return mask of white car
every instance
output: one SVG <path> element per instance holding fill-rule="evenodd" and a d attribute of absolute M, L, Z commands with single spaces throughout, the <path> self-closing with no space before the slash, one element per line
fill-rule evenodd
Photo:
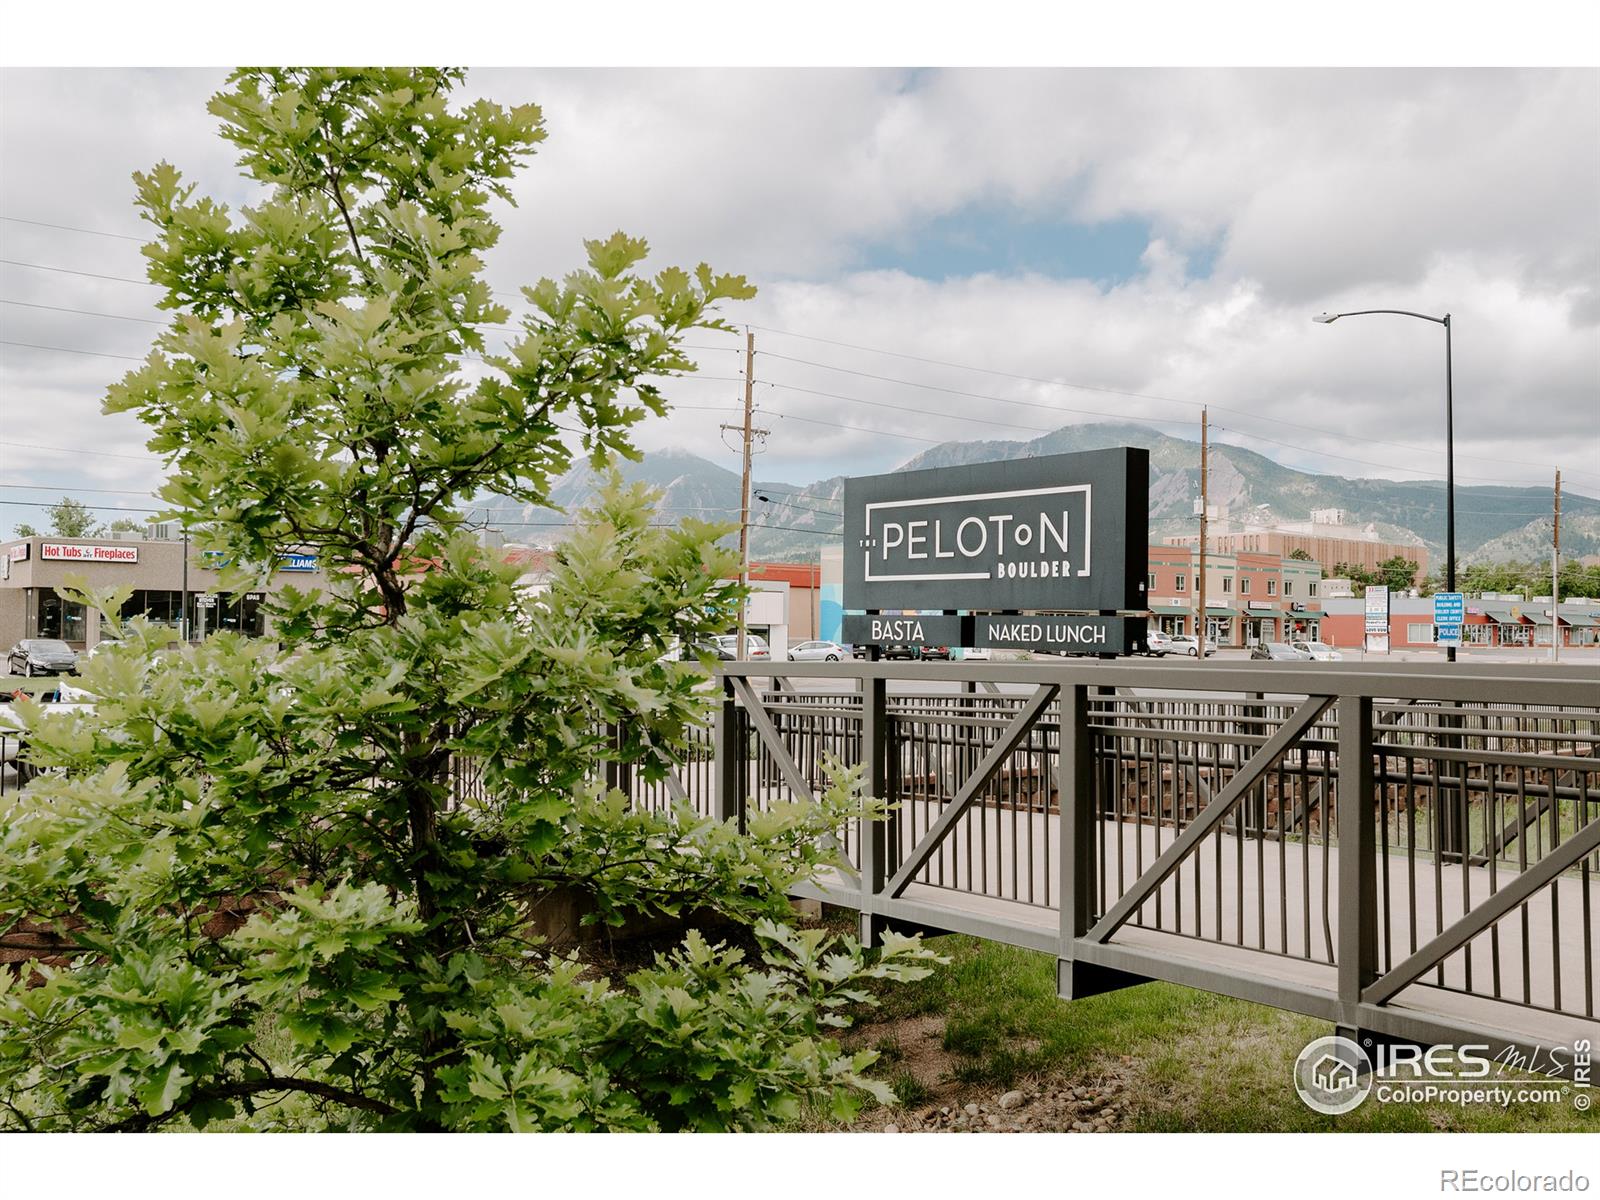
<path fill-rule="evenodd" d="M 1330 645 L 1317 641 L 1310 641 L 1298 640 L 1290 643 L 1295 649 L 1307 654 L 1315 661 L 1344 661 L 1341 653 Z"/>
<path fill-rule="evenodd" d="M 770 660 L 770 649 L 766 641 L 758 635 L 746 634 L 745 639 L 746 658 L 750 661 Z M 709 639 L 718 649 L 726 651 L 731 659 L 737 658 L 739 649 L 739 639 L 737 635 L 720 635 Z"/>
<path fill-rule="evenodd" d="M 1198 639 L 1195 635 L 1185 634 L 1170 635 L 1171 653 L 1185 654 L 1191 657 L 1199 657 Z M 1209 657 L 1215 654 L 1215 643 L 1208 643 L 1205 654 Z"/>
<path fill-rule="evenodd" d="M 850 652 L 841 644 L 826 640 L 812 640 L 799 643 L 788 650 L 788 661 L 799 662 L 817 661 L 836 662 L 850 657 Z"/>
<path fill-rule="evenodd" d="M 21 721 L 11 706 L 13 695 L 0 692 L 0 763 L 15 765 L 20 781 L 27 782 L 36 772 L 30 765 L 17 760 L 24 743 Z M 70 689 L 63 684 L 59 689 L 59 701 L 50 703 L 50 712 L 66 712 L 91 709 L 93 705 L 84 701 L 92 698 L 78 689 Z M 46 691 L 40 695 L 48 701 L 54 693 Z"/>
<path fill-rule="evenodd" d="M 1147 630 L 1145 654 L 1149 656 L 1163 657 L 1170 653 L 1177 653 L 1181 651 L 1174 645 L 1173 637 L 1158 629 L 1152 628 Z"/>

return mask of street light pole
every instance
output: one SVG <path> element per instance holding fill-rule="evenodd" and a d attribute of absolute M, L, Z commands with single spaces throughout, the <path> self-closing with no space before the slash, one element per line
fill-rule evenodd
<path fill-rule="evenodd" d="M 1453 428 L 1452 314 L 1446 313 L 1442 318 L 1406 310 L 1380 309 L 1335 313 L 1324 313 L 1312 318 L 1316 323 L 1331 324 L 1342 317 L 1379 314 L 1401 315 L 1442 324 L 1446 335 L 1446 438 L 1447 445 L 1446 494 L 1447 521 L 1445 579 L 1447 592 L 1456 592 L 1455 506 Z M 1447 660 L 1455 663 L 1457 656 L 1456 646 L 1452 645 L 1447 648 Z"/>

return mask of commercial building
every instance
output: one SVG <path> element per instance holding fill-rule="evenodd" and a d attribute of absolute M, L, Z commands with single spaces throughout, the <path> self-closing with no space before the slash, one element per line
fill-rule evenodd
<path fill-rule="evenodd" d="M 1558 614 L 1552 614 L 1550 601 L 1547 597 L 1530 601 L 1468 598 L 1465 602 L 1465 617 L 1462 629 L 1462 651 L 1476 648 L 1550 650 L 1553 628 L 1559 628 L 1562 646 L 1580 648 L 1600 645 L 1600 600 L 1576 599 L 1561 602 Z M 1389 649 L 1425 649 L 1437 646 L 1437 628 L 1433 622 L 1433 598 L 1390 595 Z M 1323 640 L 1349 649 L 1365 645 L 1365 599 L 1328 599 Z"/>
<path fill-rule="evenodd" d="M 1259 642 L 1300 639 L 1319 640 L 1323 613 L 1319 591 L 1322 571 L 1318 563 L 1263 553 L 1223 553 L 1209 550 L 1206 557 L 1206 610 L 1208 643 L 1221 647 L 1247 647 Z M 1152 625 L 1169 634 L 1194 634 L 1198 571 L 1198 550 L 1170 543 L 1150 546 L 1148 552 L 1147 594 Z"/>
<path fill-rule="evenodd" d="M 99 613 L 63 598 L 55 591 L 75 576 L 91 589 L 126 585 L 134 590 L 121 611 L 124 617 L 142 616 L 177 629 L 185 614 L 193 637 L 221 629 L 262 637 L 271 627 L 263 603 L 268 593 L 291 585 L 304 590 L 326 583 L 314 555 L 286 555 L 267 590 L 228 595 L 218 589 L 219 576 L 208 556 L 179 539 L 141 538 L 68 539 L 36 536 L 0 544 L 0 650 L 24 638 L 57 638 L 80 650 L 94 646 L 101 638 Z"/>
<path fill-rule="evenodd" d="M 1229 519 L 1215 520 L 1208 532 L 1209 550 L 1225 554 L 1267 554 L 1289 559 L 1299 550 L 1330 573 L 1338 563 L 1348 563 L 1375 572 L 1382 562 L 1398 556 L 1417 562 L 1416 583 L 1426 576 L 1429 561 L 1426 547 L 1383 540 L 1373 524 L 1354 525 L 1342 509 L 1313 510 L 1310 521 L 1253 525 Z M 1198 548 L 1198 533 L 1166 538 L 1168 544 Z"/>

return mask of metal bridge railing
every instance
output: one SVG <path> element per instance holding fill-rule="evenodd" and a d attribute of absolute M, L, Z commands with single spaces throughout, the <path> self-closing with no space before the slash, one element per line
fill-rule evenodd
<path fill-rule="evenodd" d="M 1595 944 L 1600 930 L 1600 682 L 1585 668 L 1409 666 L 1397 669 L 1067 661 L 1060 664 L 724 664 L 714 809 L 732 814 L 819 788 L 824 752 L 865 769 L 869 790 L 894 804 L 889 821 L 843 831 L 850 869 L 805 891 L 861 910 L 866 934 L 890 924 L 969 931 L 1058 953 L 1065 996 L 1164 977 L 1327 1017 L 1347 1027 L 1435 1042 L 1470 1033 L 1520 1045 L 1575 1026 L 1596 1036 Z"/>

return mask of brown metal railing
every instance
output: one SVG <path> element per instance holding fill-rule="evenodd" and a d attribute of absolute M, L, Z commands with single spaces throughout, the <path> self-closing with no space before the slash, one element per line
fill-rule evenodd
<path fill-rule="evenodd" d="M 845 831 L 851 872 L 801 890 L 861 910 L 865 934 L 892 924 L 969 932 L 1057 953 L 1065 996 L 1161 977 L 1325 1016 L 1344 1026 L 1434 1042 L 1469 1035 L 1520 1046 L 1569 1028 L 1597 1036 L 1594 968 L 1600 886 L 1600 687 L 1584 668 L 1419 666 L 1386 671 L 1344 665 L 1062 663 L 1058 664 L 724 664 L 724 728 L 743 730 L 736 760 L 719 773 L 730 812 L 817 789 L 822 750 L 867 769 L 869 788 L 895 806 L 887 823 Z"/>

